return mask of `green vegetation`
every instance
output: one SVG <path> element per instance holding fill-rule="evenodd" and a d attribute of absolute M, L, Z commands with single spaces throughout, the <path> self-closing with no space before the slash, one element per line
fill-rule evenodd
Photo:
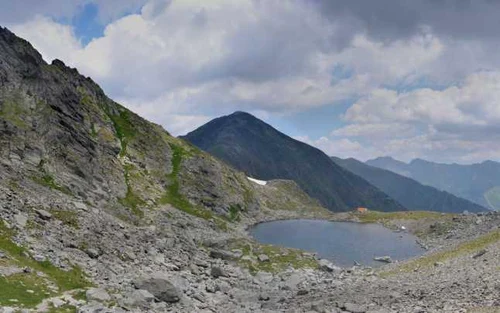
<path fill-rule="evenodd" d="M 369 210 L 368 212 L 364 213 L 351 213 L 356 217 L 363 223 L 374 223 L 379 222 L 383 223 L 388 221 L 397 220 L 418 220 L 422 219 L 443 220 L 448 220 L 453 218 L 454 214 L 446 214 L 437 212 L 421 211 L 395 212 L 383 212 L 373 211 Z"/>
<path fill-rule="evenodd" d="M 496 186 L 496 187 L 489 189 L 484 195 L 485 198 L 488 203 L 496 210 L 500 210 L 500 186 Z"/>
<path fill-rule="evenodd" d="M 73 228 L 78 229 L 80 228 L 78 221 L 78 217 L 76 212 L 72 211 L 56 210 L 51 210 L 50 212 L 53 216 L 55 218 L 59 220 L 64 224 Z"/>
<path fill-rule="evenodd" d="M 77 308 L 71 305 L 67 304 L 56 308 L 52 306 L 52 307 L 49 308 L 49 310 L 45 312 L 47 313 L 74 313 L 78 312 Z"/>
<path fill-rule="evenodd" d="M 21 104 L 23 100 L 20 95 L 16 95 L 11 99 L 7 99 L 2 103 L 0 103 L 0 118 L 10 122 L 17 127 L 21 129 L 28 129 L 28 124 L 21 118 L 27 115 L 27 111 Z"/>
<path fill-rule="evenodd" d="M 39 177 L 34 177 L 32 178 L 36 183 L 54 190 L 57 190 L 68 195 L 71 195 L 71 191 L 67 187 L 57 184 L 54 178 L 54 177 L 47 173 L 46 173 L 42 170 L 44 172 L 43 176 Z"/>
<path fill-rule="evenodd" d="M 55 286 L 59 292 L 63 292 L 76 289 L 86 288 L 91 286 L 80 268 L 76 266 L 69 271 L 65 271 L 52 265 L 49 261 L 37 262 L 30 257 L 24 247 L 19 246 L 12 241 L 13 231 L 6 228 L 4 224 L 0 222 L 0 250 L 7 254 L 8 258 L 6 266 L 13 266 L 21 268 L 29 268 L 33 270 L 28 273 L 21 273 L 6 277 L 0 277 L 0 305 L 9 305 L 27 307 L 31 307 L 35 306 L 45 298 L 56 295 L 51 286 Z M 37 275 L 36 272 L 42 272 L 44 276 Z"/>
<path fill-rule="evenodd" d="M 436 262 L 441 262 L 467 254 L 473 255 L 474 254 L 490 245 L 500 241 L 500 230 L 496 230 L 470 241 L 460 244 L 453 248 L 427 256 L 422 257 L 413 261 L 404 264 L 396 269 L 382 273 L 382 276 L 389 276 L 401 272 L 410 272 L 417 268 L 433 266 Z"/>
<path fill-rule="evenodd" d="M 123 166 L 125 174 L 124 174 L 127 187 L 127 191 L 125 197 L 118 199 L 119 203 L 123 205 L 124 207 L 129 208 L 134 215 L 140 218 L 144 217 L 144 212 L 139 208 L 146 204 L 144 200 L 134 193 L 132 188 L 130 184 L 130 178 L 132 174 L 131 173 L 134 169 L 133 165 L 127 164 Z"/>
<path fill-rule="evenodd" d="M 291 266 L 296 269 L 305 268 L 310 268 L 314 269 L 318 267 L 317 261 L 313 256 L 308 254 L 301 250 L 261 244 L 247 240 L 240 239 L 242 240 L 234 240 L 230 245 L 231 249 L 237 249 L 242 250 L 243 256 L 247 256 L 251 258 L 240 258 L 238 262 L 242 267 L 247 268 L 254 274 L 260 271 L 275 273 L 280 272 Z M 261 254 L 265 254 L 269 257 L 269 261 L 263 262 L 259 262 L 256 257 Z"/>
<path fill-rule="evenodd" d="M 229 220 L 232 221 L 240 221 L 240 213 L 242 210 L 241 205 L 237 204 L 235 205 L 231 205 L 229 209 Z"/>
<path fill-rule="evenodd" d="M 211 211 L 193 206 L 180 192 L 180 185 L 178 177 L 180 170 L 183 157 L 188 153 L 184 148 L 179 145 L 174 144 L 170 144 L 172 151 L 172 171 L 167 177 L 170 183 L 167 188 L 166 192 L 159 200 L 159 204 L 170 204 L 176 208 L 185 212 L 192 215 L 208 220 L 213 218 L 213 215 Z"/>
<path fill-rule="evenodd" d="M 95 125 L 96 124 L 92 123 L 91 128 L 91 134 L 92 138 L 97 138 L 98 134 L 97 129 L 96 131 Z"/>
<path fill-rule="evenodd" d="M 108 114 L 108 115 L 113 123 L 115 129 L 118 137 L 121 143 L 121 147 L 120 156 L 125 156 L 126 154 L 127 146 L 129 142 L 135 135 L 135 130 L 133 125 L 129 118 L 131 113 L 127 110 L 122 110 L 118 115 L 114 114 Z"/>
<path fill-rule="evenodd" d="M 33 307 L 40 303 L 44 299 L 52 294 L 47 289 L 45 282 L 35 274 L 22 274 L 17 274 L 6 277 L 0 276 L 0 306 L 14 306 L 21 305 L 27 307 Z"/>
<path fill-rule="evenodd" d="M 133 214 L 138 217 L 144 217 L 144 212 L 138 207 L 145 205 L 145 203 L 143 199 L 142 199 L 133 192 L 131 187 L 127 185 L 127 192 L 124 198 L 120 198 L 119 201 L 122 205 L 130 209 Z"/>

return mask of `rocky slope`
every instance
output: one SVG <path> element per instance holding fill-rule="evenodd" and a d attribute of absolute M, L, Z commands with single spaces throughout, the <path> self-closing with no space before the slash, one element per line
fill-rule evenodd
<path fill-rule="evenodd" d="M 4 28 L 0 28 L 0 169 L 1 187 L 0 216 L 2 220 L 0 238 L 1 270 L 8 275 L 0 283 L 2 290 L 12 288 L 17 292 L 0 295 L 0 305 L 33 306 L 45 298 L 97 284 L 120 290 L 134 279 L 152 273 L 189 268 L 196 258 L 208 259 L 207 252 L 199 248 L 207 238 L 225 238 L 228 232 L 233 232 L 232 238 L 237 238 L 245 226 L 265 219 L 303 216 L 314 217 L 329 213 L 304 194 L 293 182 L 277 181 L 264 188 L 250 181 L 242 174 L 184 142 L 171 136 L 159 126 L 150 123 L 109 99 L 95 83 L 57 60 L 48 65 L 31 45 Z M 39 283 L 35 276 L 44 277 Z M 65 281 L 65 275 L 74 282 Z"/>
<path fill-rule="evenodd" d="M 476 212 L 487 211 L 487 209 L 470 201 L 457 197 L 447 192 L 441 191 L 429 186 L 425 186 L 414 180 L 405 176 L 400 175 L 393 172 L 368 165 L 355 159 L 343 159 L 332 157 L 332 160 L 346 169 L 362 177 L 375 186 L 396 200 L 410 210 L 417 211 L 433 211 L 453 213 L 461 213 L 465 211 Z"/>
<path fill-rule="evenodd" d="M 286 179 L 293 180 L 306 192 L 312 197 L 317 199 L 326 207 L 335 212 L 346 211 L 359 207 L 368 207 L 375 210 L 386 211 L 400 211 L 406 209 L 401 205 L 360 177 L 355 175 L 332 162 L 328 156 L 318 149 L 289 137 L 248 113 L 238 112 L 231 115 L 215 119 L 183 137 L 196 146 L 223 160 L 229 164 L 253 177 L 266 180 L 273 179 Z"/>
<path fill-rule="evenodd" d="M 309 197 L 292 181 L 271 181 L 264 186 L 251 182 L 242 174 L 141 118 L 109 99 L 95 83 L 57 61 L 48 66 L 30 45 L 7 30 L 0 29 L 0 312 L 356 312 L 458 312 L 475 307 L 492 308 L 499 305 L 498 269 L 500 265 L 498 229 L 500 214 L 457 216 L 419 214 L 416 220 L 414 213 L 372 213 L 361 216 L 345 213 L 333 215 Z M 404 223 L 413 231 L 421 233 L 422 243 L 430 248 L 428 255 L 411 263 L 396 264 L 377 271 L 359 267 L 340 269 L 303 251 L 257 244 L 249 238 L 245 228 L 263 220 L 298 217 L 380 221 L 387 225 Z"/>

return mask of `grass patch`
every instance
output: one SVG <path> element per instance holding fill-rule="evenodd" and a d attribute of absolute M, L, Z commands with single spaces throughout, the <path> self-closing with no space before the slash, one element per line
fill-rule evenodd
<path fill-rule="evenodd" d="M 437 212 L 421 211 L 395 212 L 387 212 L 369 211 L 365 213 L 351 213 L 358 218 L 360 222 L 365 223 L 372 223 L 388 221 L 393 220 L 409 220 L 432 219 L 439 220 L 446 219 L 450 219 L 456 215 L 452 214 L 445 214 Z"/>
<path fill-rule="evenodd" d="M 130 184 L 130 180 L 131 172 L 133 169 L 133 165 L 129 164 L 123 165 L 124 171 L 125 181 L 127 186 L 127 190 L 126 194 L 124 198 L 118 198 L 119 203 L 123 205 L 124 207 L 129 208 L 132 213 L 136 216 L 140 218 L 144 217 L 144 212 L 139 208 L 146 205 L 144 200 L 135 194 Z"/>
<path fill-rule="evenodd" d="M 108 115 L 112 121 L 118 137 L 121 143 L 121 147 L 120 156 L 125 156 L 128 143 L 135 135 L 135 130 L 130 120 L 130 112 L 126 110 L 122 110 L 118 115 Z"/>
<path fill-rule="evenodd" d="M 78 229 L 80 228 L 78 221 L 78 217 L 77 213 L 73 211 L 55 210 L 51 210 L 50 212 L 53 216 L 55 218 L 60 221 L 64 224 L 73 228 Z"/>
<path fill-rule="evenodd" d="M 139 207 L 145 205 L 145 201 L 135 194 L 130 186 L 127 186 L 127 192 L 124 198 L 121 198 L 118 200 L 120 204 L 130 209 L 132 213 L 136 216 L 141 218 L 144 217 L 144 212 Z"/>
<path fill-rule="evenodd" d="M 33 307 L 37 305 L 46 298 L 51 296 L 51 292 L 47 291 L 47 286 L 43 279 L 34 274 L 26 274 L 23 273 L 5 277 L 0 276 L 0 306 L 14 306 Z"/>
<path fill-rule="evenodd" d="M 95 139 L 96 138 L 98 137 L 98 132 L 95 127 L 95 125 L 96 124 L 92 123 L 91 128 L 91 137 Z"/>
<path fill-rule="evenodd" d="M 75 265 L 70 271 L 65 271 L 53 265 L 48 261 L 38 262 L 30 257 L 24 247 L 19 246 L 12 241 L 13 231 L 6 228 L 4 224 L 0 222 L 0 249 L 9 256 L 9 265 L 16 266 L 22 268 L 27 267 L 33 269 L 32 273 L 17 274 L 9 277 L 0 277 L 0 303 L 3 305 L 10 305 L 31 307 L 41 302 L 42 300 L 55 294 L 46 287 L 50 284 L 57 286 L 59 292 L 63 292 L 76 289 L 82 289 L 92 286 L 80 268 Z M 37 276 L 37 272 L 43 272 L 46 277 Z M 9 299 L 17 299 L 17 302 L 10 302 Z M 31 289 L 33 292 L 26 291 Z"/>
<path fill-rule="evenodd" d="M 441 262 L 467 254 L 473 255 L 474 254 L 490 245 L 500 241 L 500 230 L 496 230 L 470 241 L 460 244 L 457 246 L 448 250 L 432 254 L 432 255 L 422 257 L 404 264 L 393 270 L 386 272 L 384 272 L 380 275 L 387 276 L 401 272 L 411 272 L 416 268 L 433 266 L 437 262 Z"/>
<path fill-rule="evenodd" d="M 47 187 L 51 189 L 56 190 L 68 195 L 72 195 L 71 191 L 67 187 L 57 184 L 53 176 L 49 175 L 51 174 L 43 173 L 45 174 L 41 177 L 33 177 L 32 180 L 37 183 L 43 186 Z"/>
<path fill-rule="evenodd" d="M 159 200 L 159 204 L 170 204 L 176 208 L 189 214 L 208 220 L 212 219 L 213 215 L 211 211 L 193 206 L 180 192 L 180 183 L 178 177 L 183 157 L 188 153 L 180 145 L 170 144 L 172 151 L 172 172 L 167 177 L 170 183 L 167 188 L 165 193 Z"/>
<path fill-rule="evenodd" d="M 242 211 L 241 206 L 242 205 L 237 204 L 235 205 L 231 205 L 229 208 L 229 220 L 232 221 L 240 221 L 240 212 Z"/>
<path fill-rule="evenodd" d="M 21 118 L 27 116 L 28 110 L 22 107 L 21 103 L 23 100 L 20 95 L 18 96 L 14 96 L 13 99 L 7 99 L 0 103 L 0 118 L 4 119 L 14 125 L 18 128 L 25 130 L 29 128 L 27 122 Z"/>
<path fill-rule="evenodd" d="M 273 273 L 277 273 L 282 271 L 291 266 L 296 269 L 305 268 L 318 269 L 318 263 L 314 256 L 306 254 L 302 250 L 287 248 L 271 245 L 266 245 L 246 240 L 236 240 L 229 244 L 232 249 L 237 249 L 241 250 L 244 256 L 248 256 L 252 259 L 242 258 L 239 259 L 238 264 L 243 267 L 248 269 L 253 274 L 262 271 Z M 257 258 L 261 254 L 266 254 L 269 258 L 269 262 L 259 262 Z"/>
<path fill-rule="evenodd" d="M 76 313 L 78 312 L 77 308 L 71 305 L 67 304 L 63 305 L 63 306 L 56 308 L 52 306 L 45 312 L 48 313 Z"/>

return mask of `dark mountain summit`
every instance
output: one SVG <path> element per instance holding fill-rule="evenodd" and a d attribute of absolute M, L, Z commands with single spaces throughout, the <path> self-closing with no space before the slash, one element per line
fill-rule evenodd
<path fill-rule="evenodd" d="M 363 206 L 382 211 L 400 211 L 406 209 L 398 203 L 360 177 L 349 172 L 334 163 L 328 156 L 318 149 L 293 139 L 253 116 L 243 112 L 237 112 L 233 114 L 215 119 L 183 137 L 200 148 L 218 157 L 240 170 L 244 171 L 250 176 L 263 180 L 278 179 L 292 179 L 305 191 L 311 196 L 317 199 L 332 211 L 345 211 L 356 207 Z"/>
<path fill-rule="evenodd" d="M 355 174 L 360 176 L 399 202 L 410 210 L 419 210 L 458 213 L 465 211 L 474 212 L 487 211 L 484 207 L 464 199 L 455 196 L 447 192 L 428 186 L 423 185 L 415 180 L 395 173 L 390 171 L 370 166 L 353 158 L 347 159 L 343 159 L 332 157 L 334 162 Z"/>
<path fill-rule="evenodd" d="M 500 209 L 500 163 L 492 161 L 485 161 L 481 163 L 468 165 L 456 164 L 445 164 L 432 162 L 420 159 L 413 160 L 409 163 L 401 162 L 387 157 L 370 160 L 366 162 L 369 165 L 389 170 L 411 178 L 423 184 L 443 190 L 491 209 Z"/>

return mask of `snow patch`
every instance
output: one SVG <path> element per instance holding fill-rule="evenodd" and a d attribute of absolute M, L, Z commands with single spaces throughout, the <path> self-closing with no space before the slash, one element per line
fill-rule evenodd
<path fill-rule="evenodd" d="M 263 186 L 267 185 L 267 181 L 260 180 L 249 177 L 247 177 L 248 179 L 249 180 L 253 182 Z"/>

